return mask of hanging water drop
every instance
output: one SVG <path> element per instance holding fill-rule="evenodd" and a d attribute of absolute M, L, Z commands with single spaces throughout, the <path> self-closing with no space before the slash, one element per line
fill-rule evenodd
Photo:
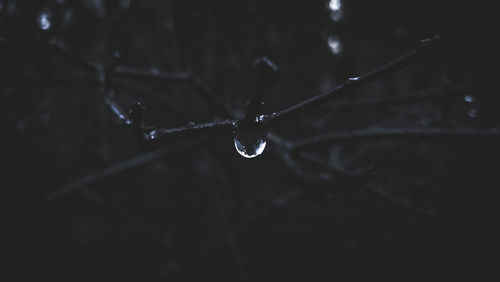
<path fill-rule="evenodd" d="M 237 151 L 240 155 L 246 158 L 253 158 L 263 153 L 266 146 L 267 140 L 267 131 L 261 125 L 265 118 L 264 114 L 255 117 L 254 121 L 246 120 L 240 121 L 235 125 L 234 136 L 234 144 Z"/>
<path fill-rule="evenodd" d="M 262 154 L 266 146 L 266 136 L 264 135 L 247 134 L 243 133 L 238 133 L 240 134 L 235 134 L 234 140 L 234 144 L 237 151 L 240 155 L 246 158 L 252 158 L 256 157 L 261 154 Z"/>

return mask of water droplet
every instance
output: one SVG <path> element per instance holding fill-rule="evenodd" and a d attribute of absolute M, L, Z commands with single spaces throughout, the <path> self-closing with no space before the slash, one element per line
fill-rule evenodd
<path fill-rule="evenodd" d="M 245 135 L 240 134 L 234 138 L 234 144 L 236 149 L 239 154 L 246 158 L 253 158 L 263 153 L 267 143 L 265 139 L 257 137 L 251 134 Z"/>
<path fill-rule="evenodd" d="M 341 43 L 338 37 L 336 36 L 329 36 L 327 40 L 327 42 L 330 48 L 331 52 L 335 55 L 341 53 L 342 49 Z"/>
<path fill-rule="evenodd" d="M 38 16 L 38 23 L 39 27 L 43 30 L 47 30 L 50 29 L 51 26 L 50 15 L 48 11 L 42 11 Z"/>
<path fill-rule="evenodd" d="M 267 130 L 264 129 L 258 124 L 266 117 L 263 115 L 256 117 L 255 122 L 251 121 L 241 121 L 236 124 L 234 132 L 234 144 L 236 149 L 239 154 L 246 158 L 253 158 L 263 153 L 267 142 Z"/>
<path fill-rule="evenodd" d="M 471 95 L 465 95 L 464 97 L 464 101 L 468 103 L 474 103 L 476 100 L 475 96 Z"/>
<path fill-rule="evenodd" d="M 476 109 L 470 109 L 468 112 L 468 116 L 471 118 L 477 118 L 478 114 L 478 110 Z"/>
<path fill-rule="evenodd" d="M 360 77 L 351 77 L 347 79 L 350 81 L 356 81 L 360 79 Z"/>

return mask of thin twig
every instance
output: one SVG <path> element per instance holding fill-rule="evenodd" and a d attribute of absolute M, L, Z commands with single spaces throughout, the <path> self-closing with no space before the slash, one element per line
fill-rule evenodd
<path fill-rule="evenodd" d="M 329 143 L 333 143 L 337 144 L 349 142 L 369 141 L 389 139 L 392 140 L 409 139 L 414 140 L 440 139 L 453 137 L 460 138 L 500 138 L 500 128 L 476 129 L 460 129 L 438 128 L 369 128 L 367 129 L 356 130 L 344 132 L 339 132 L 315 136 L 310 138 L 293 142 L 292 146 L 292 150 L 301 150 L 322 144 Z"/>
<path fill-rule="evenodd" d="M 87 187 L 87 186 L 96 182 L 101 181 L 114 175 L 125 171 L 145 165 L 161 158 L 169 154 L 179 152 L 193 146 L 195 144 L 186 144 L 170 148 L 165 148 L 152 152 L 146 153 L 118 163 L 92 173 L 78 179 L 74 180 L 46 196 L 44 202 L 52 201 Z"/>
<path fill-rule="evenodd" d="M 304 171 L 298 165 L 293 159 L 291 153 L 295 144 L 273 133 L 269 133 L 268 138 L 275 143 L 279 145 L 282 149 L 277 153 L 282 155 L 279 158 L 285 162 L 288 162 L 287 166 L 292 170 L 300 175 L 305 175 Z M 357 179 L 361 179 L 369 175 L 370 169 L 360 170 L 355 172 L 349 171 L 345 169 L 334 167 L 328 165 L 329 170 L 333 171 L 337 175 L 342 176 L 348 179 L 356 180 Z M 317 165 L 324 166 L 324 164 L 322 163 L 314 156 L 305 152 L 300 152 L 298 156 L 303 159 L 307 161 L 311 161 Z M 312 178 L 309 174 L 308 178 Z"/>
<path fill-rule="evenodd" d="M 49 50 L 53 52 L 57 55 L 79 66 L 84 70 L 89 71 L 94 73 L 98 73 L 103 67 L 99 64 L 83 58 L 71 52 L 59 44 L 55 42 L 47 42 L 39 40 L 35 41 L 45 47 Z"/>
<path fill-rule="evenodd" d="M 330 106 L 328 114 L 317 120 L 313 125 L 317 128 L 321 128 L 338 113 L 339 110 L 367 108 L 372 109 L 376 107 L 386 107 L 394 105 L 413 105 L 419 102 L 425 102 L 431 100 L 442 99 L 446 97 L 450 97 L 457 96 L 465 93 L 465 88 L 462 86 L 453 87 L 452 89 L 448 89 L 445 87 L 439 86 L 426 89 L 420 90 L 410 94 L 397 96 L 381 97 L 349 101 L 338 101 Z"/>
<path fill-rule="evenodd" d="M 373 70 L 362 76 L 350 78 L 344 83 L 326 92 L 310 98 L 276 113 L 268 115 L 265 123 L 269 126 L 276 123 L 277 121 L 286 119 L 300 113 L 325 104 L 341 96 L 341 95 L 359 88 L 388 74 L 396 71 L 408 65 L 419 56 L 426 47 L 430 46 L 440 38 L 439 36 L 435 36 L 435 37 L 423 40 L 420 43 L 416 48 L 406 54 L 383 66 L 377 69 Z"/>
<path fill-rule="evenodd" d="M 224 120 L 222 121 L 216 121 L 198 124 L 191 123 L 186 126 L 174 128 L 166 129 L 155 129 L 150 131 L 146 133 L 148 139 L 152 142 L 159 140 L 165 139 L 166 135 L 170 136 L 184 134 L 194 134 L 192 133 L 200 134 L 205 133 L 212 132 L 219 129 L 223 130 L 228 129 L 232 129 L 236 120 Z"/>
<path fill-rule="evenodd" d="M 326 167 L 332 172 L 337 175 L 346 177 L 352 179 L 363 179 L 369 176 L 372 170 L 371 168 L 365 169 L 359 169 L 355 171 L 350 171 L 344 168 L 337 164 L 337 165 L 328 164 L 317 157 L 310 154 L 303 152 L 301 152 L 297 155 L 304 160 L 308 161 L 314 164 L 322 167 Z"/>
<path fill-rule="evenodd" d="M 410 202 L 395 196 L 390 193 L 364 181 L 361 183 L 362 187 L 378 196 L 383 200 L 396 206 L 421 214 L 429 216 L 434 216 L 435 214 L 434 212 L 424 208 L 415 205 Z M 308 160 L 313 163 L 327 169 L 332 172 L 337 174 L 340 170 L 338 168 L 331 165 L 322 161 L 317 158 L 312 158 L 308 156 Z"/>
<path fill-rule="evenodd" d="M 223 200 L 219 186 L 215 179 L 216 176 L 211 175 L 211 173 L 207 173 L 207 183 L 210 190 L 218 212 L 222 222 L 224 232 L 228 241 L 230 247 L 236 264 L 237 264 L 240 275 L 241 281 L 248 281 L 248 277 L 245 265 L 241 253 L 237 238 L 234 231 L 231 227 L 229 223 L 229 219 L 226 207 Z M 219 177 L 223 183 L 226 188 L 231 186 L 224 177 Z"/>
<path fill-rule="evenodd" d="M 236 117 L 235 113 L 224 104 L 213 92 L 210 88 L 197 77 L 191 77 L 188 82 L 196 90 L 201 94 L 203 98 L 207 100 L 211 106 L 215 108 L 221 114 L 224 119 L 229 117 L 234 119 Z"/>
<path fill-rule="evenodd" d="M 93 86 L 98 85 L 99 81 L 94 76 L 74 75 L 30 75 L 26 76 L 4 76 L 0 77 L 0 82 L 2 83 L 14 85 L 20 85 L 22 86 L 27 84 L 32 85 L 38 84 L 39 85 L 48 85 L 71 84 L 88 84 Z"/>
<path fill-rule="evenodd" d="M 152 143 L 159 143 L 167 139 L 173 135 L 197 133 L 195 134 L 206 133 L 218 129 L 222 129 L 233 128 L 235 121 L 232 120 L 216 121 L 198 124 L 190 123 L 186 126 L 167 129 L 155 129 L 152 127 L 147 127 L 143 125 L 143 117 L 145 109 L 140 103 L 136 102 L 132 107 L 127 114 L 122 110 L 114 98 L 114 91 L 111 90 L 111 84 L 113 79 L 116 74 L 116 70 L 118 66 L 123 60 L 123 56 L 117 52 L 109 65 L 101 75 L 103 87 L 102 90 L 106 98 L 106 101 L 112 112 L 125 126 L 130 126 L 134 134 L 141 142 Z M 129 75 L 137 75 L 139 72 L 130 72 Z"/>
<path fill-rule="evenodd" d="M 371 184 L 364 183 L 364 188 L 377 196 L 386 202 L 390 203 L 398 207 L 409 210 L 409 211 L 424 215 L 433 217 L 434 216 L 443 217 L 438 215 L 434 211 L 421 207 L 417 206 L 406 200 L 395 196 L 390 193 L 379 188 Z"/>
<path fill-rule="evenodd" d="M 457 96 L 465 92 L 465 88 L 461 86 L 455 87 L 449 90 L 445 90 L 447 89 L 439 86 L 428 89 L 421 90 L 407 95 L 393 96 L 385 97 L 373 98 L 351 101 L 339 101 L 332 105 L 333 109 L 346 108 L 358 108 L 363 107 L 370 108 L 376 106 L 389 106 L 395 104 L 413 104 L 417 102 L 420 102 L 448 96 Z"/>
<path fill-rule="evenodd" d="M 169 82 L 186 82 L 192 77 L 191 73 L 186 71 L 182 72 L 166 72 L 154 71 L 142 70 L 133 68 L 125 67 L 120 67 L 116 69 L 116 76 L 125 78 L 129 78 L 139 80 L 141 79 L 146 80 L 155 80 Z"/>

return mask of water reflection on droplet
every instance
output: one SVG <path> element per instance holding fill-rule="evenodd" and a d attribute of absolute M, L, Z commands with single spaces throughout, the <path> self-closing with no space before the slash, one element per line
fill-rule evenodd
<path fill-rule="evenodd" d="M 468 112 L 468 116 L 471 118 L 477 118 L 478 114 L 478 110 L 474 108 L 475 109 L 470 109 Z"/>
<path fill-rule="evenodd" d="M 43 12 L 42 10 L 38 16 L 38 23 L 39 27 L 43 30 L 47 30 L 50 29 L 51 25 L 50 16 L 49 12 L 44 10 Z"/>
<path fill-rule="evenodd" d="M 329 36 L 327 40 L 327 42 L 330 48 L 331 52 L 335 55 L 337 55 L 341 53 L 342 51 L 342 46 L 340 41 L 338 37 L 336 36 Z"/>
<path fill-rule="evenodd" d="M 156 139 L 157 137 L 157 131 L 155 130 L 153 130 L 149 132 L 149 139 L 152 140 Z"/>
<path fill-rule="evenodd" d="M 246 158 L 253 158 L 263 153 L 266 145 L 266 140 L 260 136 L 256 136 L 255 134 L 244 134 L 240 133 L 240 134 L 235 135 L 234 142 L 235 147 L 238 153 L 242 156 Z"/>
<path fill-rule="evenodd" d="M 468 103 L 474 103 L 476 99 L 475 100 L 475 96 L 471 95 L 467 95 L 465 96 L 464 97 L 464 101 Z"/>
<path fill-rule="evenodd" d="M 260 116 L 256 116 L 255 119 L 256 122 L 262 122 L 264 120 L 265 116 L 263 115 L 258 115 Z"/>
<path fill-rule="evenodd" d="M 237 151 L 240 155 L 246 158 L 253 158 L 263 153 L 267 142 L 267 138 L 268 130 L 262 127 L 262 123 L 267 116 L 265 115 L 260 115 L 255 117 L 255 122 L 248 120 L 243 120 L 236 123 L 234 131 L 234 144 Z"/>

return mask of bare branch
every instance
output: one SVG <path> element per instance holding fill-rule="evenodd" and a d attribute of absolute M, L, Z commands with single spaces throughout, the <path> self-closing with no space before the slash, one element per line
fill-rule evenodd
<path fill-rule="evenodd" d="M 89 71 L 94 73 L 98 73 L 103 67 L 99 64 L 83 58 L 71 52 L 59 44 L 55 42 L 46 42 L 41 40 L 37 40 L 36 42 L 46 47 L 51 51 L 57 55 L 79 66 L 84 70 Z"/>
<path fill-rule="evenodd" d="M 89 185 L 105 179 L 116 174 L 150 163 L 163 157 L 169 154 L 175 153 L 192 147 L 194 143 L 190 144 L 184 144 L 180 146 L 162 149 L 137 156 L 125 161 L 120 162 L 98 171 L 92 173 L 81 178 L 77 179 L 58 189 L 46 196 L 44 202 L 52 201 L 76 191 L 86 188 Z"/>
<path fill-rule="evenodd" d="M 270 126 L 280 120 L 283 120 L 303 112 L 325 104 L 350 91 L 352 91 L 380 78 L 388 74 L 396 71 L 408 65 L 419 56 L 426 47 L 430 46 L 440 38 L 439 36 L 435 36 L 435 37 L 423 40 L 420 43 L 415 49 L 389 63 L 362 76 L 350 78 L 344 83 L 326 92 L 310 98 L 297 104 L 273 114 L 269 115 L 269 116 L 265 123 Z"/>
<path fill-rule="evenodd" d="M 451 138 L 500 138 L 500 128 L 478 129 L 459 129 L 437 128 L 370 128 L 368 129 L 364 129 L 344 132 L 340 132 L 321 135 L 316 136 L 306 139 L 293 142 L 292 146 L 292 150 L 301 150 L 322 144 L 329 143 L 339 143 L 381 140 L 387 139 L 394 140 L 406 139 L 419 140 Z"/>
<path fill-rule="evenodd" d="M 446 91 L 445 87 L 440 86 L 434 87 L 428 89 L 424 89 L 407 95 L 373 98 L 351 101 L 339 101 L 331 106 L 336 109 L 341 108 L 357 108 L 364 107 L 368 108 L 376 106 L 387 106 L 395 104 L 401 105 L 402 104 L 413 104 L 419 102 L 433 100 L 433 99 L 451 96 L 457 96 L 465 92 L 465 88 L 461 86 L 455 87 Z"/>
<path fill-rule="evenodd" d="M 213 132 L 217 130 L 232 130 L 236 121 L 234 120 L 225 120 L 221 121 L 216 121 L 198 124 L 190 123 L 187 126 L 167 129 L 154 129 L 150 131 L 145 133 L 147 139 L 151 142 L 156 143 L 161 140 L 165 139 L 168 136 L 178 135 L 185 134 L 187 135 L 192 134 L 201 134 L 206 133 Z"/>
<path fill-rule="evenodd" d="M 390 193 L 379 188 L 371 184 L 364 183 L 364 188 L 379 197 L 383 200 L 396 206 L 420 214 L 428 216 L 434 216 L 443 217 L 438 215 L 433 211 L 428 209 L 417 206 L 408 201 L 401 198 L 395 196 Z"/>
<path fill-rule="evenodd" d="M 182 72 L 169 72 L 149 71 L 126 67 L 120 67 L 116 69 L 116 76 L 125 78 L 129 78 L 139 80 L 153 80 L 169 82 L 186 82 L 192 77 L 191 73 L 186 71 Z"/>
<path fill-rule="evenodd" d="M 277 153 L 282 161 L 286 164 L 288 168 L 304 178 L 311 180 L 319 177 L 318 176 L 314 176 L 306 173 L 302 167 L 294 160 L 292 154 L 293 143 L 273 133 L 269 133 L 268 138 L 280 146 L 282 150 L 278 150 Z M 361 170 L 356 172 L 352 172 L 345 169 L 334 167 L 324 163 L 317 158 L 305 152 L 302 152 L 298 155 L 303 159 L 323 167 L 327 166 L 330 171 L 334 172 L 334 174 L 342 176 L 349 179 L 360 179 L 368 175 L 371 170 Z"/>
<path fill-rule="evenodd" d="M 421 214 L 429 216 L 434 216 L 435 214 L 434 212 L 424 208 L 415 205 L 410 202 L 403 199 L 397 197 L 388 192 L 381 189 L 369 183 L 363 182 L 361 187 L 373 193 L 385 201 L 390 203 L 396 206 Z M 336 174 L 340 173 L 343 175 L 350 175 L 343 170 L 339 170 L 338 168 L 331 165 L 309 155 L 304 155 L 309 161 L 323 167 Z M 360 175 L 351 174 L 350 177 L 359 177 Z M 361 174 L 361 176 L 366 176 L 366 172 L 365 174 Z"/>
<path fill-rule="evenodd" d="M 354 179 L 363 179 L 369 176 L 372 170 L 371 168 L 365 169 L 361 169 L 354 171 L 350 171 L 338 165 L 335 166 L 327 163 L 316 157 L 311 154 L 308 154 L 304 152 L 301 152 L 297 155 L 301 158 L 314 164 L 324 168 L 328 168 L 332 172 L 337 175 L 338 175 Z"/>
<path fill-rule="evenodd" d="M 191 77 L 189 81 L 188 81 L 191 86 L 201 94 L 203 98 L 207 100 L 212 107 L 215 108 L 220 115 L 225 118 L 229 117 L 231 118 L 235 118 L 235 113 L 224 104 L 213 92 L 213 91 L 208 88 L 199 78 L 195 77 Z"/>

